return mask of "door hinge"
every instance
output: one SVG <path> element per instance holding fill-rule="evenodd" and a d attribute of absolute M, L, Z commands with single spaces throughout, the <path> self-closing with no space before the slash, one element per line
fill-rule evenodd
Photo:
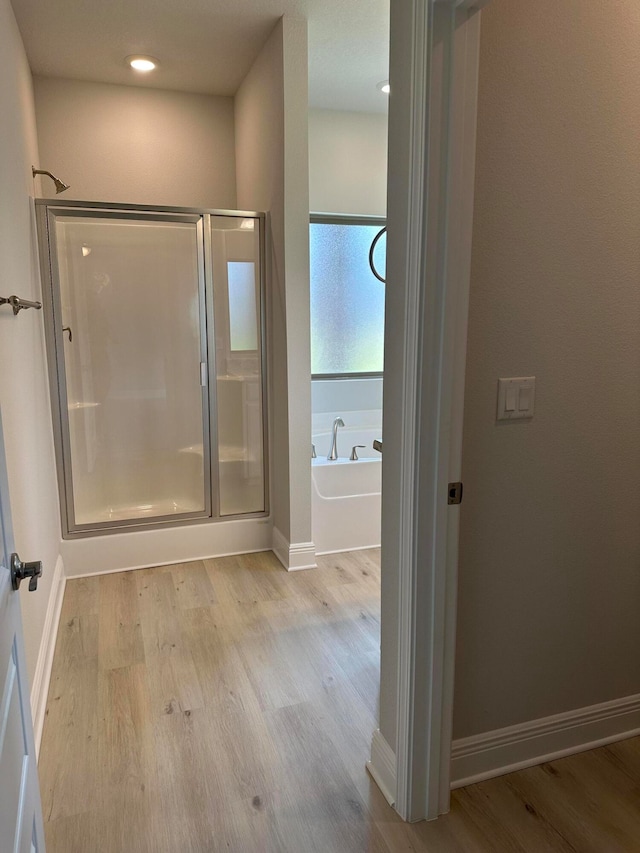
<path fill-rule="evenodd" d="M 457 505 L 461 504 L 463 495 L 463 482 L 454 482 L 448 484 L 448 505 Z"/>

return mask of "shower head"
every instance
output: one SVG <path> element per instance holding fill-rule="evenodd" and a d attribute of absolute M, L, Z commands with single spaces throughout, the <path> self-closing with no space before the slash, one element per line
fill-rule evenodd
<path fill-rule="evenodd" d="M 56 194 L 66 191 L 71 186 L 56 178 L 54 178 L 54 182 L 56 189 Z"/>
<path fill-rule="evenodd" d="M 39 174 L 46 175 L 50 177 L 54 182 L 56 189 L 56 194 L 61 193 L 68 189 L 69 189 L 70 185 L 66 184 L 50 172 L 46 170 L 37 169 L 32 166 L 32 173 L 33 177 Z"/>

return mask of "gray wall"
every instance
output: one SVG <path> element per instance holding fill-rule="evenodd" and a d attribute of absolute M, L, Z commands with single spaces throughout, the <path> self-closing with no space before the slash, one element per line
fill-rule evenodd
<path fill-rule="evenodd" d="M 24 560 L 43 560 L 44 573 L 36 592 L 29 593 L 24 583 L 21 590 L 27 664 L 32 681 L 40 647 L 60 540 L 57 492 L 46 366 L 44 351 L 42 311 L 27 310 L 15 316 L 6 305 L 0 311 L 0 406 L 2 413 L 16 547 Z M 28 299 L 40 299 L 40 287 L 29 196 L 34 194 L 31 166 L 38 158 L 31 77 L 21 39 L 9 0 L 0 0 L 0 184 L 0 295 L 7 296 L 13 293 Z"/>
<path fill-rule="evenodd" d="M 387 168 L 387 116 L 383 114 L 357 113 L 334 110 L 312 110 L 309 114 L 309 175 L 311 211 L 384 216 L 386 212 Z"/>
<path fill-rule="evenodd" d="M 270 211 L 271 235 L 271 274 L 269 282 L 270 353 L 271 473 L 273 524 L 289 543 L 308 543 L 311 539 L 311 475 L 309 461 L 311 428 L 308 219 L 307 41 L 306 22 L 283 17 L 278 23 L 239 89 L 236 98 L 237 199 L 240 207 Z"/>
<path fill-rule="evenodd" d="M 636 0 L 619 0 L 614 4 L 564 0 L 495 0 L 483 11 L 474 236 L 465 413 L 464 464 L 465 499 L 462 511 L 455 723 L 456 738 L 640 692 L 640 291 L 640 11 Z M 536 411 L 533 421 L 501 425 L 495 423 L 497 377 L 536 375 Z"/>
<path fill-rule="evenodd" d="M 71 186 L 62 198 L 97 201 L 213 208 L 236 208 L 233 98 L 52 78 L 36 77 L 34 81 L 41 166 L 55 173 Z M 54 195 L 53 186 L 48 180 L 41 185 L 45 195 Z"/>

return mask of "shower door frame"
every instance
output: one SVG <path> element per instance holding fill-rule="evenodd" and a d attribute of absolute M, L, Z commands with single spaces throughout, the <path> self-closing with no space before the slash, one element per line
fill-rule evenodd
<path fill-rule="evenodd" d="M 63 540 L 247 518 L 259 518 L 269 516 L 269 461 L 267 385 L 265 254 L 265 235 L 266 215 L 260 212 L 75 201 L 61 202 L 55 199 L 35 199 L 36 218 L 43 294 L 44 322 L 62 532 Z M 198 290 L 200 362 L 206 364 L 206 383 L 202 386 L 204 510 L 140 519 L 126 519 L 78 524 L 75 520 L 71 451 L 60 281 L 57 248 L 53 227 L 58 216 L 116 219 L 122 220 L 196 224 L 197 238 Z M 249 218 L 259 221 L 259 312 L 258 325 L 260 345 L 264 511 L 220 516 L 220 479 L 218 446 L 217 379 L 215 343 L 215 317 L 211 225 L 212 217 Z"/>

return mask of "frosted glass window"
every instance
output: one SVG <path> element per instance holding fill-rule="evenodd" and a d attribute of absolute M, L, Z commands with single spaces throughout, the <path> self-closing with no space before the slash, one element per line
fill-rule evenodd
<path fill-rule="evenodd" d="M 382 224 L 362 224 L 313 222 L 310 227 L 311 299 L 311 356 L 312 374 L 382 373 L 383 367 L 385 285 L 374 276 L 369 266 L 369 249 Z M 374 257 L 375 268 L 384 278 L 386 259 L 386 235 L 378 241 Z"/>
<path fill-rule="evenodd" d="M 229 308 L 230 342 L 230 349 L 235 352 L 242 351 L 254 351 L 258 349 L 256 303 L 255 264 L 251 262 L 230 261 L 227 265 Z"/>

